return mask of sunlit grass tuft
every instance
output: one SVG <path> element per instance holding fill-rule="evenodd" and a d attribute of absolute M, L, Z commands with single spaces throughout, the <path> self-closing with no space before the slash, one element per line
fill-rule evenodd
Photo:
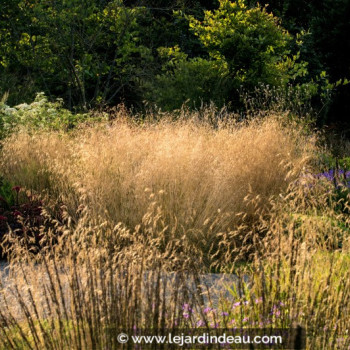
<path fill-rule="evenodd" d="M 313 157 L 315 139 L 304 135 L 301 126 L 283 126 L 282 120 L 275 117 L 238 124 L 233 121 L 223 122 L 214 128 L 201 115 L 201 121 L 196 114 L 186 120 L 134 123 L 123 114 L 111 125 L 100 125 L 94 128 L 84 128 L 73 135 L 50 133 L 29 135 L 24 133 L 18 134 L 4 143 L 2 153 L 1 172 L 17 184 L 39 192 L 45 191 L 68 209 L 72 218 L 76 220 L 76 212 L 82 201 L 88 205 L 92 215 L 116 224 L 122 222 L 132 229 L 139 223 L 155 196 L 162 209 L 164 222 L 176 228 L 180 235 L 189 230 L 194 233 L 207 225 L 207 232 L 214 236 L 219 232 L 233 229 L 240 221 L 238 214 L 244 212 L 247 219 L 254 221 L 255 208 L 248 205 L 245 199 L 259 197 L 259 208 L 268 208 L 270 196 L 277 195 L 285 190 L 290 182 L 294 181 Z"/>

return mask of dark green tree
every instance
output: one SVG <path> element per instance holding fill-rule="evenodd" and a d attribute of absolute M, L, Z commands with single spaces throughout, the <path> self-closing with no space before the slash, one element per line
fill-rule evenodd
<path fill-rule="evenodd" d="M 32 82 L 26 86 L 34 94 L 39 88 L 50 96 L 63 97 L 70 108 L 74 106 L 85 109 L 99 103 L 116 103 L 123 95 L 124 90 L 133 86 L 138 78 L 146 76 L 148 71 L 147 66 L 152 59 L 149 50 L 140 43 L 140 34 L 142 30 L 138 23 L 140 18 L 147 16 L 147 8 L 128 8 L 121 1 L 71 0 L 54 2 L 49 0 L 18 1 L 14 4 L 9 0 L 4 0 L 7 11 L 3 18 L 10 18 L 8 25 L 4 25 L 1 34 L 1 76 L 22 73 L 22 79 Z M 6 85 L 6 79 L 2 86 L 2 90 L 9 89 L 11 97 L 18 87 Z"/>
<path fill-rule="evenodd" d="M 321 73 L 321 71 L 327 71 L 330 82 L 334 83 L 341 79 L 350 78 L 350 64 L 346 52 L 350 51 L 350 38 L 348 34 L 350 33 L 350 0 L 324 0 L 320 1 L 314 0 L 263 0 L 258 3 L 268 5 L 267 10 L 280 17 L 284 26 L 292 33 L 303 30 L 309 33 L 304 37 L 304 43 L 301 49 L 301 58 L 309 63 L 308 69 L 311 76 L 315 76 Z M 323 109 L 319 119 L 319 124 L 340 123 L 343 129 L 347 129 L 350 137 L 350 122 L 348 119 L 348 112 L 350 109 L 350 85 L 340 85 L 334 90 L 330 104 Z M 249 4 L 254 5 L 258 2 L 251 0 Z"/>
<path fill-rule="evenodd" d="M 284 86 L 292 80 L 307 73 L 305 62 L 298 62 L 298 54 L 291 54 L 291 45 L 293 38 L 279 23 L 278 19 L 261 7 L 250 8 L 241 0 L 235 2 L 221 0 L 219 8 L 213 11 L 206 11 L 203 19 L 198 19 L 193 16 L 188 16 L 189 24 L 191 30 L 199 40 L 206 55 L 202 57 L 191 58 L 176 47 L 172 49 L 162 49 L 162 53 L 167 52 L 169 58 L 163 67 L 163 73 L 158 76 L 152 91 L 156 103 L 164 108 L 169 109 L 177 108 L 189 98 L 191 105 L 199 105 L 202 101 L 207 103 L 213 101 L 217 104 L 232 103 L 237 107 L 239 97 L 237 92 L 241 88 L 252 90 L 259 84 L 268 84 L 272 86 Z"/>

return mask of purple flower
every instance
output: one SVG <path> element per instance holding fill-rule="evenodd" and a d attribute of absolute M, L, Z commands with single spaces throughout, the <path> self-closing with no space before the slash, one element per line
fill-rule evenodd
<path fill-rule="evenodd" d="M 182 307 L 182 308 L 184 311 L 193 312 L 193 309 L 188 305 L 190 304 L 184 304 Z"/>
<path fill-rule="evenodd" d="M 275 304 L 272 309 L 270 314 L 272 315 L 276 315 L 274 316 L 279 317 L 281 313 L 279 309 Z"/>
<path fill-rule="evenodd" d="M 222 311 L 221 316 L 227 316 L 230 314 L 227 312 L 223 312 Z"/>
<path fill-rule="evenodd" d="M 237 302 L 233 304 L 233 308 L 240 306 L 242 304 L 239 302 Z"/>
<path fill-rule="evenodd" d="M 200 321 L 197 321 L 196 325 L 198 326 L 196 327 L 201 327 L 205 325 L 205 324 L 202 320 L 198 320 Z"/>
<path fill-rule="evenodd" d="M 189 314 L 187 313 L 183 313 L 183 317 L 186 319 L 190 318 L 189 317 Z"/>
<path fill-rule="evenodd" d="M 350 171 L 346 171 L 346 173 L 344 169 L 339 169 L 335 171 L 334 169 L 330 169 L 330 170 L 315 175 L 316 178 L 321 179 L 319 178 L 324 178 L 328 180 L 334 182 L 335 186 L 344 185 L 350 187 L 350 177 Z M 345 183 L 342 181 L 347 180 Z"/>
<path fill-rule="evenodd" d="M 205 314 L 213 310 L 209 307 L 206 307 L 203 311 Z"/>

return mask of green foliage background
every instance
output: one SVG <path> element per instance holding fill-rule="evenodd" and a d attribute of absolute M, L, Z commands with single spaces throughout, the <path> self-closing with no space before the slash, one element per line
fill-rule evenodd
<path fill-rule="evenodd" d="M 122 102 L 140 109 L 151 102 L 164 110 L 178 109 L 185 102 L 192 108 L 212 102 L 219 106 L 227 105 L 233 109 L 245 109 L 242 94 L 256 100 L 261 97 L 266 87 L 277 89 L 279 95 L 288 101 L 291 90 L 303 92 L 303 99 L 292 104 L 311 104 L 320 125 L 337 122 L 347 125 L 346 114 L 350 99 L 349 85 L 343 84 L 350 75 L 350 67 L 344 51 L 350 48 L 349 29 L 350 0 L 322 1 L 265 0 L 258 4 L 254 1 L 154 0 L 125 1 L 119 0 L 2 0 L 0 15 L 0 97 L 8 92 L 7 105 L 13 106 L 24 102 L 31 103 L 38 92 L 44 92 L 51 102 L 61 97 L 65 109 L 85 112 L 90 108 Z M 298 108 L 291 112 L 298 114 Z"/>

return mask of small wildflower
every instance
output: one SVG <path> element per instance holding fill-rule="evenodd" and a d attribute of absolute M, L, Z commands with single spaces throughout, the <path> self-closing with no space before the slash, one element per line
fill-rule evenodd
<path fill-rule="evenodd" d="M 233 308 L 240 306 L 242 304 L 239 302 L 237 302 L 233 304 Z"/>
<path fill-rule="evenodd" d="M 206 314 L 211 311 L 212 311 L 212 308 L 208 307 L 207 307 L 202 311 Z"/>
<path fill-rule="evenodd" d="M 193 312 L 193 309 L 188 305 L 190 304 L 184 304 L 182 307 L 183 310 L 189 312 Z"/>
<path fill-rule="evenodd" d="M 230 314 L 227 312 L 223 312 L 222 311 L 221 316 L 227 316 Z"/>
<path fill-rule="evenodd" d="M 205 326 L 205 324 L 202 320 L 198 320 L 200 321 L 197 321 L 196 325 L 198 326 L 196 327 L 201 327 Z"/>

